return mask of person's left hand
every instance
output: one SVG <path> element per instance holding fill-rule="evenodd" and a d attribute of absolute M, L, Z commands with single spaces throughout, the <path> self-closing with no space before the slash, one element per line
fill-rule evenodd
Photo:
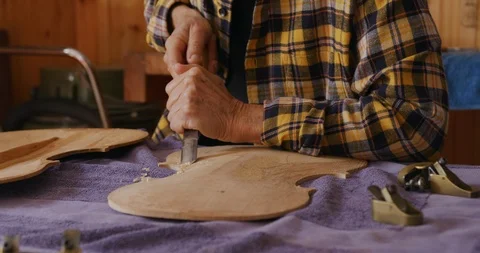
<path fill-rule="evenodd" d="M 235 125 L 234 121 L 235 115 L 240 113 L 243 103 L 232 96 L 226 88 L 222 79 L 198 65 L 189 65 L 175 64 L 173 68 L 175 73 L 174 78 L 166 87 L 166 92 L 169 96 L 166 107 L 169 111 L 168 118 L 172 130 L 180 134 L 186 129 L 197 130 L 207 137 L 224 141 L 232 141 L 233 137 L 232 135 Z"/>

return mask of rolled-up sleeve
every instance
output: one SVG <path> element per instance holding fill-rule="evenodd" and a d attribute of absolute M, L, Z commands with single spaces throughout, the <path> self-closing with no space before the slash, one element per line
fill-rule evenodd
<path fill-rule="evenodd" d="M 334 101 L 319 101 L 301 98 L 283 97 L 264 103 L 265 115 L 262 138 L 263 144 L 276 146 L 310 155 L 330 154 L 373 160 L 414 161 L 434 160 L 439 157 L 448 126 L 448 101 L 446 84 L 441 55 L 441 41 L 427 7 L 426 1 L 397 0 L 383 1 L 368 0 L 359 2 L 355 14 L 354 28 L 356 41 L 351 53 L 356 55 L 357 59 L 354 76 L 351 82 L 351 90 L 358 95 L 358 99 L 346 99 Z"/>
<path fill-rule="evenodd" d="M 170 34 L 168 30 L 168 16 L 172 6 L 178 3 L 190 4 L 188 0 L 144 0 L 144 14 L 147 24 L 147 31 L 146 40 L 149 45 L 155 49 L 160 52 L 165 52 L 165 43 Z"/>

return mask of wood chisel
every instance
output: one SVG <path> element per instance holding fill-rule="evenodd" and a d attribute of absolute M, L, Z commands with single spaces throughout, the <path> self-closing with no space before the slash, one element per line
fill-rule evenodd
<path fill-rule="evenodd" d="M 197 154 L 198 142 L 199 134 L 197 130 L 185 130 L 184 135 L 183 142 L 183 146 L 181 152 L 181 164 L 185 164 L 187 165 L 191 164 L 195 162 L 197 158 Z"/>

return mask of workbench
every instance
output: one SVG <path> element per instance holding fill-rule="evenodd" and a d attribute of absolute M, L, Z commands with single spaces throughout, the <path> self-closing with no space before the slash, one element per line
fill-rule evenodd
<path fill-rule="evenodd" d="M 396 183 L 396 174 L 405 165 L 387 162 L 370 162 L 369 166 L 347 179 L 340 179 L 333 176 L 326 176 L 301 184 L 317 189 L 309 206 L 277 219 L 253 222 L 229 222 L 225 221 L 195 222 L 149 219 L 122 214 L 110 209 L 107 203 L 107 195 L 116 188 L 129 184 L 142 173 L 143 168 L 150 168 L 150 177 L 164 177 L 174 174 L 171 170 L 157 167 L 157 163 L 182 145 L 177 141 L 169 139 L 157 145 L 145 144 L 123 148 L 102 154 L 77 155 L 63 160 L 61 164 L 50 168 L 45 173 L 27 180 L 0 186 L 0 235 L 11 234 L 21 235 L 21 249 L 30 252 L 58 252 L 63 231 L 68 228 L 81 230 L 81 246 L 84 252 L 323 252 L 331 251 L 354 252 L 480 252 L 480 200 L 424 193 L 406 192 L 400 189 L 402 195 L 424 213 L 425 224 L 413 227 L 403 227 L 378 223 L 371 219 L 371 197 L 366 188 L 373 184 L 383 186 Z M 452 165 L 448 167 L 467 183 L 480 188 L 480 166 Z"/>

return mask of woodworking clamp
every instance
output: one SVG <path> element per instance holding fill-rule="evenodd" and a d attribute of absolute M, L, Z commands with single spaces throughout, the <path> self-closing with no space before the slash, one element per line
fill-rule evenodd
<path fill-rule="evenodd" d="M 433 193 L 454 196 L 472 198 L 478 198 L 480 195 L 480 191 L 474 189 L 456 176 L 452 171 L 447 168 L 445 159 L 441 158 L 439 160 L 433 163 L 429 162 L 423 163 L 416 163 L 408 165 L 400 171 L 397 178 L 401 185 L 408 191 L 412 191 L 423 192 L 428 190 Z"/>
<path fill-rule="evenodd" d="M 61 249 L 60 253 L 81 253 L 82 251 L 80 247 L 80 240 L 81 234 L 79 230 L 75 230 L 71 229 L 65 231 L 63 237 L 61 245 Z"/>
<path fill-rule="evenodd" d="M 20 237 L 18 236 L 5 236 L 2 248 L 0 248 L 0 253 L 19 253 L 19 243 Z"/>
<path fill-rule="evenodd" d="M 80 231 L 76 230 L 66 230 L 63 235 L 61 246 L 60 253 L 80 253 L 83 251 L 80 247 Z M 0 249 L 0 253 L 21 253 L 20 248 L 20 236 L 5 236 L 3 244 Z"/>
<path fill-rule="evenodd" d="M 414 207 L 406 200 L 400 196 L 395 185 L 389 185 L 382 189 L 377 186 L 373 185 L 367 188 L 374 197 L 372 200 L 372 216 L 375 221 L 389 224 L 405 226 L 410 226 L 421 225 L 423 222 L 423 214 Z"/>

